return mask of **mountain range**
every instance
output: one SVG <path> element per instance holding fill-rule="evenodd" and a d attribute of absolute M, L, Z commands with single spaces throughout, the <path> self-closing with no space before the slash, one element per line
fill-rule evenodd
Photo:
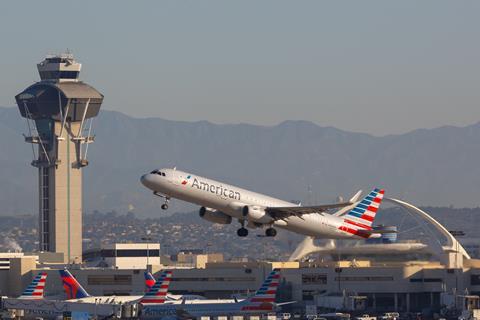
<path fill-rule="evenodd" d="M 335 201 L 339 195 L 347 198 L 359 189 L 367 190 L 377 186 L 385 188 L 388 196 L 400 198 L 417 205 L 468 207 L 480 206 L 480 123 L 464 127 L 445 126 L 433 129 L 420 129 L 404 134 L 377 137 L 369 134 L 350 132 L 330 127 L 322 127 L 307 121 L 286 121 L 275 126 L 261 126 L 245 124 L 215 124 L 205 121 L 191 122 L 173 121 L 156 118 L 134 118 L 118 112 L 103 110 L 94 122 L 95 143 L 90 146 L 88 155 L 90 164 L 84 170 L 84 212 L 102 211 L 133 212 L 142 217 L 154 217 L 165 213 L 160 210 L 161 201 L 138 182 L 141 175 L 156 168 L 174 167 L 287 200 L 298 200 L 305 204 L 316 204 Z M 29 164 L 33 158 L 31 145 L 25 143 L 22 134 L 27 132 L 26 123 L 16 108 L 0 108 L 0 158 L 1 204 L 0 215 L 30 214 L 37 212 L 37 170 Z M 194 206 L 174 201 L 169 212 L 188 211 Z"/>

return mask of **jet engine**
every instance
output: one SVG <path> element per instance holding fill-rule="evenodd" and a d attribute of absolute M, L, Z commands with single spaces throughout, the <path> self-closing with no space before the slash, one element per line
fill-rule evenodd
<path fill-rule="evenodd" d="M 201 207 L 199 211 L 199 216 L 204 219 L 210 222 L 220 224 L 230 224 L 232 221 L 232 217 L 218 210 L 204 207 Z"/>
<path fill-rule="evenodd" d="M 273 221 L 272 217 L 268 215 L 267 214 L 263 208 L 256 206 L 244 206 L 242 212 L 243 216 L 247 218 L 250 221 L 252 221 L 260 223 L 269 223 Z"/>

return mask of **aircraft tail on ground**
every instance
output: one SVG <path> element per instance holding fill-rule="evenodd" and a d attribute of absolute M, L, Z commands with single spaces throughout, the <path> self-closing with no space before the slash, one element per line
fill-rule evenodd
<path fill-rule="evenodd" d="M 272 270 L 270 274 L 266 279 L 259 290 L 257 290 L 254 296 L 239 303 L 244 304 L 241 310 L 248 311 L 272 311 L 274 307 L 274 304 L 280 280 L 280 269 L 277 268 Z"/>
<path fill-rule="evenodd" d="M 148 271 L 145 271 L 144 274 L 145 281 L 146 291 L 147 292 L 152 288 L 156 281 L 152 274 Z"/>
<path fill-rule="evenodd" d="M 172 271 L 168 270 L 163 272 L 159 278 L 150 289 L 142 298 L 139 303 L 146 304 L 163 304 L 166 299 L 169 286 L 172 279 Z M 145 275 L 146 280 L 148 275 Z"/>
<path fill-rule="evenodd" d="M 66 269 L 62 270 L 59 270 L 60 275 L 62 279 L 63 286 L 67 297 L 67 300 L 85 298 L 90 296 L 71 273 Z"/>
<path fill-rule="evenodd" d="M 23 292 L 19 298 L 22 299 L 42 299 L 44 298 L 44 294 L 47 275 L 48 274 L 44 272 L 40 272 L 32 281 Z"/>

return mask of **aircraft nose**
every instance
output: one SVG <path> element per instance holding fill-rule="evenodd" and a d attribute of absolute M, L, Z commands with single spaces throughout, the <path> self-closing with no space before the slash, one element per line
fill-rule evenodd
<path fill-rule="evenodd" d="M 140 180 L 143 185 L 148 188 L 151 189 L 153 188 L 154 178 L 152 174 L 145 174 L 141 176 Z"/>

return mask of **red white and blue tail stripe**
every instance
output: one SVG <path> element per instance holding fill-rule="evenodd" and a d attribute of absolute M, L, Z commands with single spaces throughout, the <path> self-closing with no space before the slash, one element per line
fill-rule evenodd
<path fill-rule="evenodd" d="M 272 311 L 274 304 L 280 280 L 280 269 L 277 268 L 272 270 L 270 274 L 264 282 L 261 288 L 256 292 L 254 296 L 244 301 L 246 305 L 241 308 L 241 310 L 250 311 Z"/>
<path fill-rule="evenodd" d="M 350 211 L 344 216 L 344 223 L 338 228 L 341 230 L 348 233 L 366 238 L 368 238 L 372 233 L 364 231 L 371 231 L 373 222 L 384 195 L 384 190 L 376 188 L 372 191 L 365 197 Z"/>
<path fill-rule="evenodd" d="M 140 301 L 140 303 L 145 304 L 163 304 L 166 299 L 169 286 L 172 279 L 172 271 L 168 270 L 162 273 L 162 275 L 155 283 L 148 292 L 144 295 Z"/>
<path fill-rule="evenodd" d="M 47 275 L 47 273 L 43 272 L 41 272 L 35 277 L 28 287 L 27 287 L 19 298 L 22 299 L 42 299 L 44 298 L 44 294 Z"/>

